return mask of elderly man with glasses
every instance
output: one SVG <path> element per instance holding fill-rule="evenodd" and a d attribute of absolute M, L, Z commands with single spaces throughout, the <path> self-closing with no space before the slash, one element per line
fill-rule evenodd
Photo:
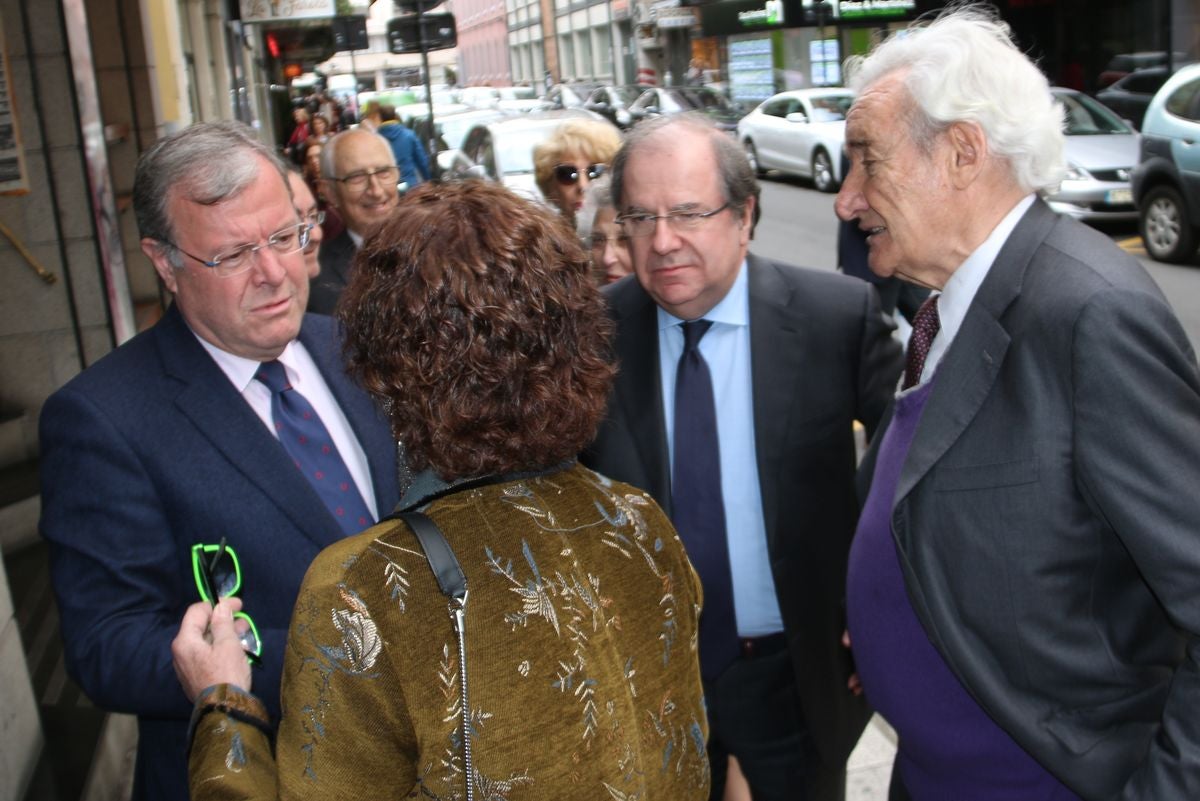
<path fill-rule="evenodd" d="M 853 667 L 840 641 L 845 622 L 842 603 L 847 556 L 856 518 L 854 420 L 874 430 L 900 371 L 900 350 L 873 288 L 857 279 L 773 262 L 748 253 L 758 190 L 753 171 L 737 144 L 701 117 L 671 116 L 644 123 L 632 131 L 611 165 L 613 193 L 637 277 L 620 280 L 605 290 L 618 326 L 615 348 L 621 365 L 606 420 L 583 460 L 597 471 L 647 490 L 672 518 L 703 584 L 704 606 L 700 621 L 699 652 L 709 717 L 713 799 L 721 799 L 729 755 L 736 757 L 756 800 L 834 801 L 844 796 L 845 762 L 868 717 L 864 704 L 846 689 Z"/>
<path fill-rule="evenodd" d="M 134 787 L 135 799 L 187 799 L 186 735 L 191 706 L 172 668 L 170 643 L 187 607 L 201 598 L 192 556 L 222 542 L 239 557 L 237 591 L 258 632 L 255 684 L 271 704 L 277 699 L 286 631 L 302 576 L 321 548 L 372 524 L 398 501 L 396 453 L 389 431 L 366 394 L 345 377 L 335 325 L 326 317 L 305 314 L 309 280 L 304 251 L 313 231 L 294 204 L 281 162 L 240 123 L 199 124 L 160 141 L 140 158 L 133 197 L 143 249 L 175 300 L 158 323 L 77 376 L 48 400 L 41 413 L 42 534 L 51 547 L 52 577 L 60 608 L 68 671 L 99 707 L 139 716 L 139 741 Z"/>
<path fill-rule="evenodd" d="M 341 295 L 349 280 L 354 257 L 364 240 L 391 214 L 399 200 L 398 186 L 400 174 L 390 143 L 379 134 L 361 128 L 339 133 L 325 145 L 321 154 L 321 192 L 345 222 L 345 230 L 322 246 L 320 256 L 320 273 L 314 281 L 308 303 L 309 312 L 332 314 Z"/>

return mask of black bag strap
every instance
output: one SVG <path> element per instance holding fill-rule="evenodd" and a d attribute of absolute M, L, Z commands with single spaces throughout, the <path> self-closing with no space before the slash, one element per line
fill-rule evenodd
<path fill-rule="evenodd" d="M 441 590 L 448 599 L 460 601 L 466 596 L 467 589 L 465 576 L 453 551 L 439 527 L 424 512 L 410 511 L 396 515 L 410 526 L 420 543 Z"/>

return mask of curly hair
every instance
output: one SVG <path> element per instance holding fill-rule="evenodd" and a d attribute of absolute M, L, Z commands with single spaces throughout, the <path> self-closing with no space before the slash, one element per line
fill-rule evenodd
<path fill-rule="evenodd" d="M 573 233 L 550 211 L 489 182 L 467 181 L 447 184 L 426 183 L 404 195 L 397 210 L 358 253 L 352 277 L 339 306 L 349 370 L 387 410 L 395 437 L 403 443 L 412 469 L 431 468 L 445 480 L 544 468 L 575 456 L 595 435 L 615 372 L 611 350 L 612 325 L 590 274 L 589 260 Z"/>
<path fill-rule="evenodd" d="M 611 124 L 603 120 L 581 119 L 570 119 L 558 127 L 547 139 L 535 146 L 534 155 L 535 181 L 545 197 L 551 197 L 554 179 L 554 168 L 569 156 L 579 156 L 592 163 L 609 164 L 621 146 L 621 133 Z"/>

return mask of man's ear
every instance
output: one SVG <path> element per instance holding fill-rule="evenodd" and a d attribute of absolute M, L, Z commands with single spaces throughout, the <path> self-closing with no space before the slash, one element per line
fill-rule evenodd
<path fill-rule="evenodd" d="M 956 189 L 965 189 L 978 178 L 985 166 L 989 155 L 987 139 L 981 126 L 974 122 L 960 121 L 951 124 L 945 133 L 950 150 L 949 154 L 951 179 Z"/>
<path fill-rule="evenodd" d="M 167 246 L 152 238 L 141 238 L 140 243 L 143 253 L 151 260 L 156 272 L 168 290 L 173 294 L 177 294 L 177 282 L 174 268 L 167 257 Z"/>

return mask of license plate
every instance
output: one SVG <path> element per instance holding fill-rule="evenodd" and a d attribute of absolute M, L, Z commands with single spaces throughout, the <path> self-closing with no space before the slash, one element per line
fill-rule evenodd
<path fill-rule="evenodd" d="M 1132 195 L 1132 190 L 1124 188 L 1120 189 L 1109 190 L 1106 194 L 1106 202 L 1111 205 L 1125 205 L 1132 204 L 1133 200 Z"/>

